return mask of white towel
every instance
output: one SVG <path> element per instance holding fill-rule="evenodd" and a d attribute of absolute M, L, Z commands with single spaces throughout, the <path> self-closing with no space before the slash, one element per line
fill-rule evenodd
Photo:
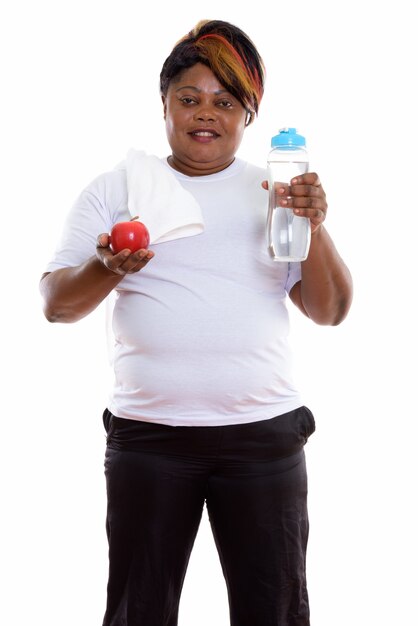
<path fill-rule="evenodd" d="M 200 207 L 193 195 L 184 189 L 171 171 L 157 156 L 149 155 L 142 151 L 129 149 L 126 160 L 121 166 L 126 168 L 127 174 L 128 196 L 128 208 L 132 216 L 138 216 L 138 220 L 144 223 L 150 234 L 150 243 L 160 243 L 184 237 L 192 236 L 202 233 L 204 229 L 204 225 Z"/>

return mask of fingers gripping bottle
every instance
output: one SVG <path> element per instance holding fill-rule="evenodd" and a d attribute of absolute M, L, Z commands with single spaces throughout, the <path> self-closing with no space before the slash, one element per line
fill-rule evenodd
<path fill-rule="evenodd" d="M 281 207 L 278 202 L 281 197 L 278 193 L 279 186 L 289 185 L 291 179 L 308 171 L 308 154 L 306 148 L 305 138 L 297 133 L 295 128 L 282 128 L 278 134 L 272 137 L 271 144 L 272 149 L 269 154 L 267 163 L 268 169 L 269 203 L 267 219 L 267 232 L 268 250 L 271 257 L 276 261 L 293 262 L 302 261 L 306 259 L 309 251 L 311 230 L 309 218 L 295 215 L 292 208 Z"/>

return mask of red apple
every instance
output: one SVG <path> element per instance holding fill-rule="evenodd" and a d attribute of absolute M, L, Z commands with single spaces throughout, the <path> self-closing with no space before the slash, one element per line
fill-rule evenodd
<path fill-rule="evenodd" d="M 116 223 L 112 228 L 109 237 L 109 244 L 113 253 L 116 254 L 124 249 L 128 249 L 133 253 L 140 249 L 148 249 L 150 238 L 148 230 L 142 222 L 136 221 L 137 218 L 134 218 L 130 221 Z"/>

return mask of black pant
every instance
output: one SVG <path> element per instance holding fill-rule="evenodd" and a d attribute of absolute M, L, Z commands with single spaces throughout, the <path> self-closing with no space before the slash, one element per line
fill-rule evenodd
<path fill-rule="evenodd" d="M 205 427 L 173 427 L 117 418 L 106 409 L 103 418 L 108 435 L 105 465 L 108 499 L 107 528 L 109 543 L 109 564 L 108 601 L 103 626 L 176 626 L 180 596 L 188 562 L 205 503 L 227 586 L 232 626 L 309 626 L 309 607 L 306 587 L 305 562 L 308 531 L 306 466 L 303 446 L 316 427 L 310 409 L 301 408 L 269 420 L 241 425 Z"/>

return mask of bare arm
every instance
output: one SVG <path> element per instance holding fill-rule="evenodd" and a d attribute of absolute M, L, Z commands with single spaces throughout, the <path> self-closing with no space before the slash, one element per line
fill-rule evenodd
<path fill-rule="evenodd" d="M 324 325 L 336 325 L 343 321 L 350 309 L 352 298 L 352 282 L 350 273 L 337 251 L 329 235 L 323 225 L 312 234 L 310 250 L 307 260 L 301 263 L 302 273 L 302 280 L 295 284 L 290 293 L 291 300 L 301 311 L 316 323 Z"/>
<path fill-rule="evenodd" d="M 78 266 L 60 269 L 42 276 L 40 284 L 40 290 L 44 300 L 44 313 L 48 321 L 68 323 L 75 322 L 84 317 L 94 310 L 118 284 L 123 278 L 125 274 L 139 271 L 153 258 L 154 254 L 151 250 L 140 250 L 132 255 L 129 250 L 123 250 L 114 256 L 108 245 L 108 237 L 105 233 L 98 237 L 97 254 Z"/>

